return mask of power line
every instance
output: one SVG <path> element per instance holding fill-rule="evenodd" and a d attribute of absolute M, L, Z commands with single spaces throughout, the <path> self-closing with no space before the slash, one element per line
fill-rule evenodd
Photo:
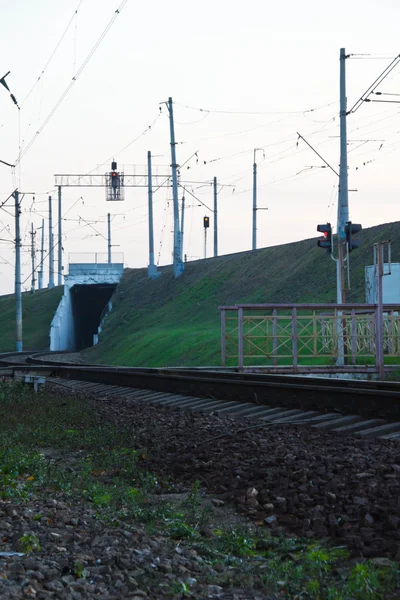
<path fill-rule="evenodd" d="M 64 38 L 69 28 L 76 16 L 81 5 L 84 0 L 80 0 L 77 7 L 74 12 L 67 26 L 61 36 L 59 40 L 45 65 L 41 71 L 37 79 L 26 96 L 20 104 L 21 108 L 33 91 L 41 79 L 52 60 Z"/>
<path fill-rule="evenodd" d="M 400 55 L 397 55 L 392 61 L 384 70 L 367 89 L 357 101 L 353 106 L 346 114 L 354 113 L 359 109 L 363 102 L 370 102 L 369 96 L 373 93 L 378 86 L 382 83 L 394 68 L 399 64 L 400 60 Z"/>
<path fill-rule="evenodd" d="M 36 133 L 18 157 L 16 161 L 16 165 L 20 162 L 22 158 L 28 151 L 44 129 L 59 107 L 69 92 L 73 85 L 77 80 L 91 59 L 113 24 L 127 2 L 127 0 L 123 0 L 104 30 L 95 44 L 63 93 L 40 127 Z"/>
<path fill-rule="evenodd" d="M 335 102 L 305 110 L 289 111 L 238 111 L 226 110 L 208 109 L 199 107 L 195 107 L 174 102 L 175 105 L 184 107 L 188 109 L 207 113 L 226 114 L 237 114 L 250 115 L 283 114 L 302 114 L 315 111 L 331 106 L 337 102 Z"/>

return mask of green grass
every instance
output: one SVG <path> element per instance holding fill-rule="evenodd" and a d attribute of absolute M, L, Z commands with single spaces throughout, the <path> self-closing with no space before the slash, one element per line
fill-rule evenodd
<path fill-rule="evenodd" d="M 326 252 L 316 246 L 316 240 L 312 239 L 260 250 L 187 263 L 183 276 L 174 281 L 171 267 L 161 268 L 162 276 L 154 281 L 148 280 L 146 269 L 127 269 L 117 290 L 113 310 L 106 320 L 99 345 L 87 352 L 88 359 L 93 362 L 137 366 L 205 366 L 221 364 L 220 351 L 220 314 L 217 306 L 241 303 L 275 303 L 336 302 L 336 266 Z M 373 262 L 373 244 L 384 239 L 392 239 L 392 261 L 400 261 L 400 222 L 365 229 L 360 236 L 363 246 L 351 254 L 351 290 L 348 295 L 348 301 L 365 302 L 364 268 Z"/>
<path fill-rule="evenodd" d="M 23 324 L 23 344 L 24 350 L 46 350 L 49 346 L 49 342 L 50 324 L 60 301 L 63 291 L 63 287 L 59 286 L 52 289 L 44 289 L 31 294 L 28 292 L 22 294 Z M 0 296 L 0 352 L 15 351 L 16 322 L 15 324 L 15 299 L 14 295 Z"/>

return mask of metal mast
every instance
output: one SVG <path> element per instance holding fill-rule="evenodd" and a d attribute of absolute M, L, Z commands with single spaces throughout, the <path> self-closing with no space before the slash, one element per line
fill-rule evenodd
<path fill-rule="evenodd" d="M 107 214 L 108 234 L 108 261 L 109 265 L 112 261 L 111 260 L 111 224 L 110 213 Z"/>
<path fill-rule="evenodd" d="M 218 213 L 217 198 L 218 194 L 217 189 L 217 177 L 214 177 L 213 182 L 214 205 L 214 257 L 218 257 Z"/>
<path fill-rule="evenodd" d="M 183 193 L 181 203 L 181 229 L 180 233 L 181 237 L 180 242 L 181 255 L 183 255 L 183 249 L 184 231 L 184 227 L 185 207 L 185 197 Z"/>
<path fill-rule="evenodd" d="M 36 232 L 34 232 L 34 227 L 32 222 L 31 224 L 31 266 L 32 270 L 31 283 L 31 294 L 35 293 L 35 285 L 36 281 L 35 272 L 35 238 Z"/>
<path fill-rule="evenodd" d="M 253 174 L 253 208 L 252 231 L 252 251 L 256 250 L 257 246 L 256 236 L 257 226 L 257 173 L 256 154 L 256 150 L 254 150 Z"/>
<path fill-rule="evenodd" d="M 19 193 L 16 189 L 14 193 L 15 207 L 15 250 L 16 254 L 15 267 L 15 289 L 16 311 L 16 351 L 20 353 L 23 349 L 22 334 L 22 305 L 21 282 L 21 249 L 20 226 L 20 216 Z"/>
<path fill-rule="evenodd" d="M 147 157 L 148 167 L 148 214 L 149 236 L 149 254 L 148 277 L 152 279 L 157 278 L 160 274 L 158 271 L 154 261 L 154 238 L 153 215 L 153 191 L 152 168 L 152 158 L 151 151 L 148 151 Z"/>
<path fill-rule="evenodd" d="M 44 263 L 44 219 L 42 219 L 42 223 L 41 230 L 42 231 L 41 238 L 41 248 L 40 263 L 40 267 L 38 277 L 39 290 L 43 288 Z"/>
<path fill-rule="evenodd" d="M 344 268 L 345 246 L 345 226 L 349 219 L 348 194 L 348 178 L 347 155 L 347 110 L 346 87 L 346 58 L 345 49 L 341 47 L 340 52 L 340 158 L 339 181 L 338 207 L 337 222 L 338 250 L 337 273 L 337 303 L 341 304 L 345 302 Z"/>
<path fill-rule="evenodd" d="M 62 276 L 63 272 L 62 261 L 62 187 L 58 185 L 58 285 L 62 285 Z"/>
<path fill-rule="evenodd" d="M 173 102 L 171 97 L 168 98 L 168 103 L 170 126 L 171 163 L 172 175 L 172 188 L 173 196 L 174 218 L 174 254 L 173 259 L 174 273 L 174 277 L 177 278 L 183 273 L 184 267 L 182 260 L 181 251 L 179 219 L 178 185 L 177 173 L 176 150 L 176 145 L 174 128 L 173 107 Z"/>
<path fill-rule="evenodd" d="M 49 279 L 48 288 L 54 288 L 54 256 L 53 239 L 52 226 L 53 228 L 52 221 L 52 198 L 53 197 L 49 196 Z"/>

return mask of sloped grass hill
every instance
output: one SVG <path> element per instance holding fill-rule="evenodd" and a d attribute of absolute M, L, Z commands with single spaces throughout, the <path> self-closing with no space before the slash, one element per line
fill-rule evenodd
<path fill-rule="evenodd" d="M 51 289 L 45 289 L 38 291 L 33 294 L 27 292 L 22 294 L 23 330 L 23 346 L 24 350 L 45 350 L 49 348 L 49 334 L 51 322 L 61 298 L 63 291 L 63 287 L 59 286 Z M 15 295 L 0 296 L 0 352 L 10 352 L 15 350 L 16 329 L 15 312 Z"/>
<path fill-rule="evenodd" d="M 316 238 L 303 241 L 247 252 L 187 263 L 183 276 L 174 281 L 171 267 L 163 267 L 161 277 L 154 281 L 147 279 L 147 269 L 127 269 L 116 292 L 113 310 L 107 318 L 98 346 L 86 352 L 88 360 L 104 363 L 135 366 L 220 365 L 220 314 L 217 306 L 242 303 L 336 302 L 336 264 L 323 249 L 316 247 Z M 392 239 L 392 261 L 400 261 L 400 223 L 396 222 L 365 229 L 359 236 L 363 245 L 351 254 L 351 290 L 347 300 L 365 302 L 364 267 L 373 263 L 373 243 L 382 240 Z"/>

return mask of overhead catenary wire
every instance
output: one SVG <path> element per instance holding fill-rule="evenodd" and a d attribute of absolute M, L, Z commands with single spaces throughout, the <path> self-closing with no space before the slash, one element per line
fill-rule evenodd
<path fill-rule="evenodd" d="M 28 93 L 25 97 L 20 104 L 21 108 L 30 96 L 33 91 L 37 85 L 41 80 L 56 53 L 64 38 L 75 18 L 84 0 L 80 0 L 72 16 L 62 34 L 60 38 L 47 61 L 44 66 L 41 70 L 39 75 L 35 82 Z"/>
<path fill-rule="evenodd" d="M 112 26 L 118 16 L 121 12 L 128 0 L 122 0 L 122 1 L 118 8 L 104 30 L 76 73 L 44 121 L 40 126 L 35 134 L 19 155 L 15 163 L 18 164 L 32 146 L 38 137 L 42 132 L 66 97 L 74 84 L 77 80 L 89 62 Z"/>
<path fill-rule="evenodd" d="M 284 114 L 288 115 L 293 114 L 302 114 L 310 112 L 314 112 L 323 108 L 329 107 L 336 103 L 336 101 L 324 105 L 304 110 L 286 111 L 240 111 L 228 110 L 208 109 L 199 107 L 195 107 L 187 105 L 174 102 L 175 105 L 184 107 L 188 109 L 207 113 L 226 114 L 256 115 L 271 115 L 278 114 L 282 115 Z"/>
<path fill-rule="evenodd" d="M 356 112 L 364 102 L 370 101 L 369 97 L 376 89 L 386 78 L 400 62 L 400 53 L 392 61 L 367 89 L 361 96 L 347 113 L 347 114 L 351 114 Z"/>

